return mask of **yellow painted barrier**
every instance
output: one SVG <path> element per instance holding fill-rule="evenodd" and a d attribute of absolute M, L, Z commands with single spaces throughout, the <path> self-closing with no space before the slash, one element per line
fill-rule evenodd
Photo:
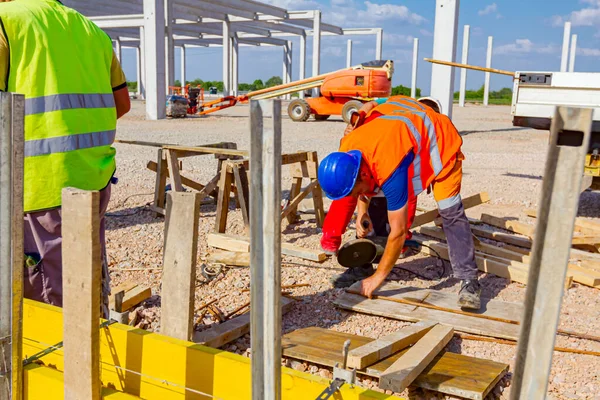
<path fill-rule="evenodd" d="M 251 400 L 251 368 L 249 359 L 239 355 L 172 338 L 119 324 L 114 324 L 101 330 L 101 379 L 104 387 L 110 387 L 127 394 L 151 400 L 207 399 L 212 397 L 227 400 Z M 26 299 L 24 303 L 24 325 L 23 354 L 27 357 L 61 341 L 63 328 L 61 309 Z M 283 367 L 282 376 L 282 398 L 286 400 L 314 399 L 329 385 L 329 380 Z M 344 384 L 335 399 L 342 400 L 398 399 L 392 396 Z M 58 350 L 41 358 L 44 363 L 57 369 L 59 374 L 63 369 L 63 350 Z M 47 376 L 53 374 L 45 369 L 36 372 L 40 381 L 49 380 Z M 57 377 L 52 381 L 62 389 L 62 380 Z M 45 400 L 63 397 L 44 396 Z M 28 378 L 34 372 L 28 367 Z M 26 395 L 25 399 L 40 399 Z"/>

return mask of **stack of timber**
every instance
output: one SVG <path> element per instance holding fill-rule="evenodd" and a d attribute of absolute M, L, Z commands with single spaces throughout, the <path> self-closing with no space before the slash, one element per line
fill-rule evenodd
<path fill-rule="evenodd" d="M 470 219 L 471 227 L 475 242 L 475 258 L 479 269 L 483 272 L 490 273 L 523 284 L 527 284 L 531 251 L 535 237 L 535 227 L 512 218 L 502 218 L 489 214 L 483 213 L 479 221 Z M 571 259 L 568 265 L 566 286 L 570 286 L 570 281 L 596 288 L 600 288 L 600 228 L 600 223 L 578 218 L 576 222 L 575 231 L 572 241 Z M 421 252 L 434 256 L 438 255 L 445 260 L 449 260 L 448 249 L 440 218 L 434 220 L 436 226 L 421 226 L 416 229 L 414 239 L 431 248 L 423 247 Z M 535 216 L 535 212 L 527 211 L 528 216 Z M 491 228 L 483 227 L 484 224 Z"/>
<path fill-rule="evenodd" d="M 399 393 L 409 386 L 469 399 L 482 400 L 488 395 L 509 370 L 507 364 L 452 353 L 442 350 L 452 335 L 452 329 L 429 321 L 406 327 L 395 333 L 376 340 L 370 338 L 314 327 L 300 329 L 282 336 L 283 356 L 331 367 L 337 363 L 342 364 L 343 359 L 341 350 L 346 340 L 350 340 L 350 351 L 348 357 L 348 368 L 356 368 L 358 374 L 380 379 L 380 387 Z"/>

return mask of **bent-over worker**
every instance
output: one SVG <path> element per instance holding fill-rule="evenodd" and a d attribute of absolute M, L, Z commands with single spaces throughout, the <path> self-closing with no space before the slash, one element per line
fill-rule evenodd
<path fill-rule="evenodd" d="M 360 111 L 362 116 L 354 129 L 347 129 L 346 134 L 341 141 L 340 151 L 330 154 L 321 162 L 318 175 L 321 186 L 328 197 L 334 200 L 328 214 L 337 219 L 335 223 L 326 220 L 323 231 L 326 239 L 321 242 L 337 249 L 339 242 L 338 236 L 348 223 L 357 204 L 357 237 L 365 237 L 373 228 L 373 222 L 369 215 L 371 198 L 379 192 L 384 192 L 386 202 L 378 204 L 387 204 L 387 221 L 389 233 L 384 253 L 375 272 L 361 281 L 361 293 L 369 298 L 390 273 L 402 251 L 414 218 L 417 195 L 431 186 L 440 213 L 449 248 L 450 259 L 455 277 L 461 280 L 458 303 L 463 308 L 480 309 L 480 287 L 477 276 L 478 271 L 474 256 L 474 243 L 460 195 L 463 155 L 460 150 L 463 140 L 448 117 L 440 113 L 440 104 L 430 98 L 419 102 L 407 96 L 396 96 L 366 103 Z M 363 220 L 368 222 L 368 228 L 363 228 Z M 381 226 L 381 217 L 374 223 Z"/>
<path fill-rule="evenodd" d="M 26 254 L 24 292 L 25 297 L 58 306 L 62 306 L 61 191 L 67 187 L 100 191 L 101 240 L 103 259 L 103 289 L 103 313 L 108 315 L 108 271 L 105 253 L 105 227 L 104 216 L 110 197 L 110 186 L 116 168 L 115 149 L 111 147 L 115 137 L 117 119 L 129 111 L 130 103 L 125 77 L 113 51 L 111 38 L 87 18 L 56 0 L 0 0 L 0 90 L 25 94 L 24 207 L 25 215 L 24 250 Z"/>

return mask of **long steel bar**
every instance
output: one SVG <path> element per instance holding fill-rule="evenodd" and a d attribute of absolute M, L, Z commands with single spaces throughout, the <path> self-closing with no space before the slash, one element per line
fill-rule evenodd
<path fill-rule="evenodd" d="M 552 122 L 547 158 L 538 213 L 535 239 L 533 244 L 521 331 L 518 344 L 516 365 L 511 390 L 511 399 L 541 400 L 545 399 L 560 311 L 575 219 L 577 211 L 583 168 L 590 141 L 592 122 L 592 110 L 564 107 L 558 107 Z"/>
<path fill-rule="evenodd" d="M 281 396 L 281 288 L 281 229 L 280 214 L 281 192 L 281 100 L 252 100 L 250 105 L 251 135 L 250 169 L 251 175 L 250 198 L 250 212 L 251 306 L 250 311 L 252 382 L 252 399 L 279 400 Z"/>
<path fill-rule="evenodd" d="M 451 66 L 460 68 L 464 68 L 474 70 L 499 74 L 506 75 L 514 77 L 515 73 L 510 71 L 491 68 L 487 68 L 478 66 L 464 64 L 453 62 L 449 62 L 447 61 L 428 58 L 424 58 L 424 60 L 435 64 L 439 64 Z"/>

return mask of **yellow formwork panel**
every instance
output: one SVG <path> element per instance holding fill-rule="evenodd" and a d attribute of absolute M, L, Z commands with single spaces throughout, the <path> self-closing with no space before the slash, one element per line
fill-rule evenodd
<path fill-rule="evenodd" d="M 111 387 L 128 394 L 150 400 L 206 399 L 212 397 L 228 400 L 251 400 L 251 361 L 246 357 L 153 333 L 120 324 L 114 324 L 101 330 L 101 379 L 104 387 Z M 24 303 L 24 329 L 23 350 L 25 358 L 62 340 L 62 309 L 26 299 Z M 287 400 L 314 399 L 329 385 L 328 380 L 287 368 L 282 368 L 282 398 Z M 392 396 L 344 384 L 335 399 L 342 400 L 398 399 Z M 61 349 L 41 358 L 44 363 L 63 371 L 63 353 Z M 25 399 L 36 399 L 39 397 L 25 397 Z"/>

